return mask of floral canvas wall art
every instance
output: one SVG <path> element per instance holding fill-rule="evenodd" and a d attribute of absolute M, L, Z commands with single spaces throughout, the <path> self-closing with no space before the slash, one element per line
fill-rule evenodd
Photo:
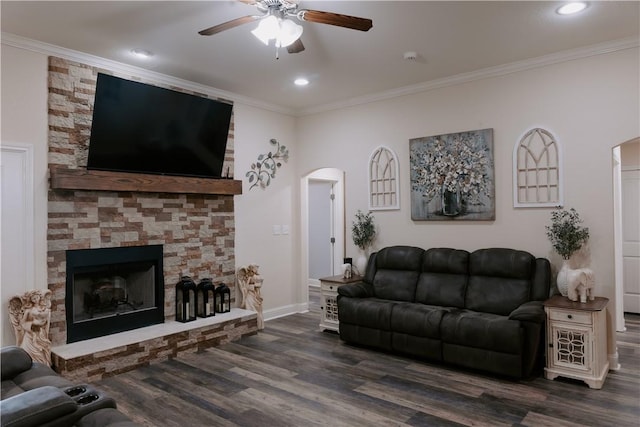
<path fill-rule="evenodd" d="M 412 220 L 495 220 L 495 195 L 493 145 L 493 128 L 473 131 L 447 134 L 411 139 L 410 144 L 411 215 Z"/>

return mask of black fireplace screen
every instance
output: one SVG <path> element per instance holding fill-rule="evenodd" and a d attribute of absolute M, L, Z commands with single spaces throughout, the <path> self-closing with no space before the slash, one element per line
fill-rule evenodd
<path fill-rule="evenodd" d="M 66 287 L 67 339 L 69 343 L 151 325 L 163 322 L 164 316 L 163 306 L 164 302 L 163 259 L 162 245 L 78 250 L 67 251 L 67 283 Z"/>

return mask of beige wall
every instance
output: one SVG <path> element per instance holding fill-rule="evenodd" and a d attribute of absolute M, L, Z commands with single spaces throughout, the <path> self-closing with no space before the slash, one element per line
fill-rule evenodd
<path fill-rule="evenodd" d="M 24 144 L 33 146 L 34 164 L 34 234 L 40 237 L 39 244 L 35 244 L 35 263 L 34 282 L 28 288 L 47 289 L 46 253 L 47 203 L 48 180 L 47 175 L 47 62 L 46 56 L 8 46 L 2 45 L 1 54 L 1 103 L 1 144 Z M 6 285 L 2 285 L 2 290 L 6 290 Z"/>
<path fill-rule="evenodd" d="M 483 247 L 500 246 L 520 248 L 559 263 L 546 238 L 544 228 L 548 223 L 550 209 L 513 209 L 511 157 L 514 143 L 531 127 L 543 127 L 554 133 L 564 148 L 565 184 L 565 204 L 578 210 L 591 230 L 592 266 L 597 274 L 597 294 L 613 298 L 613 252 L 612 147 L 640 135 L 638 48 L 621 51 L 348 108 L 296 118 L 239 103 L 235 103 L 235 176 L 241 180 L 259 154 L 269 150 L 269 138 L 276 138 L 290 149 L 290 160 L 278 171 L 275 179 L 266 190 L 250 189 L 245 181 L 242 196 L 236 196 L 236 264 L 258 263 L 265 279 L 263 291 L 266 314 L 277 315 L 303 308 L 306 298 L 300 274 L 299 182 L 301 177 L 318 168 L 329 167 L 345 170 L 347 231 L 357 209 L 367 210 L 366 173 L 368 156 L 375 147 L 385 144 L 397 152 L 400 164 L 401 210 L 374 213 L 381 232 L 377 247 L 395 244 L 411 244 L 424 247 L 447 246 L 471 250 Z M 410 138 L 483 128 L 493 128 L 496 181 L 496 221 L 471 223 L 413 222 L 410 218 L 408 168 Z M 35 144 L 36 149 L 36 265 L 38 281 L 46 281 L 46 56 L 2 45 L 2 137 Z M 272 235 L 272 225 L 290 225 L 290 235 Z M 355 256 L 356 250 L 348 236 L 346 256 Z"/>
<path fill-rule="evenodd" d="M 626 142 L 620 146 L 621 160 L 621 165 L 623 168 L 628 167 L 636 167 L 640 166 L 640 140 L 636 139 L 635 140 Z"/>
<path fill-rule="evenodd" d="M 258 264 L 260 273 L 264 279 L 262 290 L 264 301 L 265 318 L 269 318 L 298 311 L 298 304 L 305 303 L 299 294 L 301 287 L 296 281 L 295 273 L 299 264 L 298 236 L 297 229 L 298 216 L 293 213 L 298 210 L 297 194 L 296 163 L 299 156 L 295 138 L 295 118 L 242 104 L 237 102 L 234 107 L 235 129 L 235 169 L 236 179 L 243 179 L 243 195 L 235 196 L 236 222 L 236 263 L 238 267 L 249 264 Z M 289 160 L 278 169 L 269 186 L 264 189 L 257 187 L 250 190 L 250 186 L 245 175 L 260 154 L 266 154 L 275 147 L 269 143 L 270 138 L 274 138 L 289 149 Z M 289 234 L 273 235 L 273 225 L 290 227 Z"/>
<path fill-rule="evenodd" d="M 321 167 L 329 166 L 346 170 L 346 218 L 349 226 L 357 209 L 367 210 L 366 166 L 371 151 L 381 144 L 396 150 L 400 162 L 401 211 L 374 212 L 375 219 L 379 227 L 378 247 L 396 244 L 416 245 L 425 248 L 443 246 L 473 250 L 478 248 L 500 246 L 527 250 L 537 256 L 550 258 L 556 269 L 560 264 L 559 257 L 553 252 L 545 234 L 545 226 L 549 223 L 550 209 L 514 209 L 512 198 L 512 147 L 526 131 L 534 127 L 542 127 L 552 132 L 563 146 L 565 174 L 565 206 L 576 208 L 591 231 L 592 265 L 597 277 L 597 294 L 614 299 L 612 148 L 640 134 L 639 70 L 638 48 L 581 59 L 359 106 L 302 117 L 297 122 L 300 145 L 299 166 L 302 173 Z M 496 189 L 496 220 L 489 222 L 415 222 L 410 219 L 409 139 L 418 137 L 493 127 Z M 347 242 L 347 256 L 356 255 L 356 250 L 350 238 Z"/>
<path fill-rule="evenodd" d="M 297 252 L 292 249 L 294 243 L 299 246 L 294 237 L 298 218 L 292 214 L 298 183 L 294 178 L 296 153 L 294 137 L 294 117 L 236 103 L 234 109 L 235 131 L 235 171 L 237 179 L 244 179 L 244 175 L 260 153 L 266 153 L 271 147 L 268 139 L 275 138 L 290 149 L 290 161 L 278 171 L 277 176 L 266 190 L 248 190 L 248 184 L 244 183 L 243 194 L 234 198 L 236 210 L 236 266 L 254 263 L 261 265 L 260 271 L 264 278 L 265 311 L 276 315 L 284 310 L 289 313 L 298 309 L 300 287 L 293 283 Z M 46 238 L 48 177 L 47 170 L 47 55 L 2 44 L 2 141 L 34 145 L 35 227 L 35 256 L 36 283 L 28 285 L 25 289 L 38 288 L 47 289 L 47 243 Z M 289 225 L 291 231 L 289 235 L 273 236 L 271 232 L 274 224 Z M 6 309 L 4 302 L 0 308 L 4 319 Z M 9 285 L 2 283 L 3 295 Z"/>

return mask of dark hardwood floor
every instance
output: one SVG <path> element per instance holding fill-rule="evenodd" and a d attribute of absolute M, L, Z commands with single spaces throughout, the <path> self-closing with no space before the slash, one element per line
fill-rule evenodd
<path fill-rule="evenodd" d="M 310 312 L 267 321 L 265 330 L 256 335 L 216 348 L 153 365 L 103 380 L 96 384 L 117 399 L 120 410 L 142 425 L 157 426 L 439 426 L 640 426 L 640 315 L 626 315 L 627 332 L 618 334 L 618 346 L 622 369 L 610 372 L 602 390 L 592 390 L 581 382 L 559 379 L 550 382 L 541 377 L 517 382 L 459 369 L 351 346 L 341 342 L 337 334 L 319 330 L 318 290 L 311 289 Z"/>

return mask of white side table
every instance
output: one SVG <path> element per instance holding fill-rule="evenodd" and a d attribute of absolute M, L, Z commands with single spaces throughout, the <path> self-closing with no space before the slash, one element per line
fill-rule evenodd
<path fill-rule="evenodd" d="M 596 297 L 594 301 L 589 301 L 585 303 L 573 302 L 566 297 L 557 295 L 547 300 L 544 304 L 547 317 L 547 356 L 545 372 L 545 378 L 552 380 L 559 376 L 580 380 L 584 381 L 591 388 L 600 389 L 604 383 L 609 367 L 607 352 L 606 306 L 608 302 L 608 298 Z"/>
<path fill-rule="evenodd" d="M 362 277 L 355 275 L 348 279 L 344 279 L 342 275 L 320 278 L 321 288 L 321 316 L 320 327 L 324 329 L 338 332 L 339 330 L 338 308 L 337 301 L 337 289 L 340 285 L 359 282 L 362 280 Z"/>

